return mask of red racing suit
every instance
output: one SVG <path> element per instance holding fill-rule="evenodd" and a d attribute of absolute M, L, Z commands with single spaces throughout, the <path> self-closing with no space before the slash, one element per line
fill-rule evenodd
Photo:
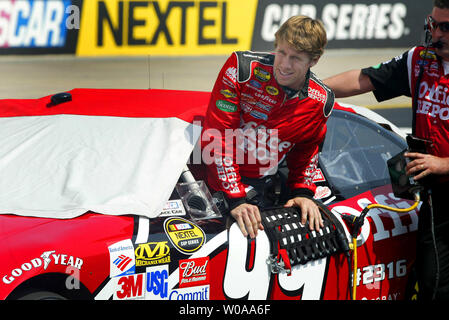
<path fill-rule="evenodd" d="M 426 49 L 425 47 L 415 47 L 390 61 L 377 66 L 363 69 L 362 72 L 369 76 L 375 88 L 374 93 L 378 101 L 382 101 L 402 95 L 410 96 L 417 100 L 416 121 L 416 136 L 423 139 L 429 140 L 433 143 L 427 145 L 427 152 L 438 157 L 449 157 L 449 75 L 445 75 L 444 68 L 441 60 L 437 56 L 433 48 Z M 449 181 L 449 176 L 435 176 L 434 179 L 440 182 L 445 182 Z M 419 82 L 419 88 L 416 88 L 421 65 L 424 65 L 424 71 Z"/>
<path fill-rule="evenodd" d="M 420 138 L 432 141 L 427 146 L 427 152 L 438 157 L 449 158 L 449 73 L 445 74 L 444 61 L 438 56 L 433 48 L 427 48 L 420 46 L 413 48 L 390 61 L 377 66 L 363 69 L 362 72 L 370 77 L 371 81 L 375 88 L 374 94 L 379 102 L 401 95 L 412 96 L 416 102 L 416 119 L 415 134 Z M 417 237 L 417 252 L 415 265 L 419 287 L 418 300 L 432 300 L 434 295 L 439 300 L 449 300 L 449 265 L 448 261 L 449 225 L 449 217 L 447 207 L 447 192 L 449 185 L 449 175 L 429 175 L 426 185 L 431 191 L 431 205 L 428 199 L 428 195 L 424 194 L 419 212 L 419 219 Z M 421 66 L 423 66 L 423 71 L 421 79 L 419 79 Z"/>
<path fill-rule="evenodd" d="M 306 196 L 313 197 L 316 188 L 312 181 L 317 165 L 319 147 L 324 140 L 326 132 L 326 122 L 334 106 L 334 94 L 309 70 L 303 88 L 298 91 L 279 85 L 275 79 L 273 71 L 274 53 L 233 52 L 222 68 L 213 89 L 204 124 L 201 144 L 203 159 L 207 166 L 207 184 L 216 191 L 223 191 L 233 207 L 245 202 L 247 186 L 241 182 L 241 177 L 261 178 L 275 173 L 280 162 L 286 157 L 289 173 L 288 184 L 293 196 Z"/>

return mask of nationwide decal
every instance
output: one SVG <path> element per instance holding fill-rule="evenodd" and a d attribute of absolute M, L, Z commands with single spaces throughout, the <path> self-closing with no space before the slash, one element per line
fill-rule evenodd
<path fill-rule="evenodd" d="M 71 0 L 54 0 L 50 1 L 40 0 L 2 0 L 0 3 L 0 48 L 15 48 L 62 47 L 66 45 L 67 33 L 68 29 L 66 23 L 71 12 Z"/>
<path fill-rule="evenodd" d="M 130 239 L 126 239 L 111 245 L 108 248 L 110 259 L 110 277 L 124 276 L 125 275 L 134 274 L 135 270 L 135 262 L 134 247 Z"/>
<path fill-rule="evenodd" d="M 235 50 L 250 50 L 251 40 L 257 8 L 257 0 L 222 0 L 218 1 L 194 0 L 190 1 L 148 0 L 89 0 L 83 2 L 79 43 L 77 49 L 77 54 L 82 56 L 103 55 L 181 55 L 228 54 Z"/>
<path fill-rule="evenodd" d="M 171 260 L 170 255 L 170 248 L 167 241 L 160 242 L 151 242 L 142 244 L 138 244 L 135 250 L 136 267 L 143 267 L 155 265 L 162 264 L 170 263 Z"/>
<path fill-rule="evenodd" d="M 185 219 L 181 218 L 168 218 L 164 223 L 164 227 L 165 231 L 171 242 L 178 251 L 185 254 L 192 254 L 201 248 L 205 241 L 205 234 L 203 230 L 195 224 Z"/>
<path fill-rule="evenodd" d="M 2 280 L 4 284 L 9 284 L 13 282 L 25 274 L 30 271 L 34 271 L 37 269 L 43 269 L 44 271 L 48 269 L 50 265 L 71 267 L 76 269 L 80 271 L 84 263 L 83 259 L 70 255 L 59 253 L 55 250 L 51 250 L 49 251 L 45 251 L 38 257 L 29 260 L 25 262 L 19 267 L 15 268 L 8 274 L 3 276 Z"/>
<path fill-rule="evenodd" d="M 209 257 L 203 257 L 201 258 L 182 260 L 179 261 L 179 288 L 188 287 L 209 284 Z"/>

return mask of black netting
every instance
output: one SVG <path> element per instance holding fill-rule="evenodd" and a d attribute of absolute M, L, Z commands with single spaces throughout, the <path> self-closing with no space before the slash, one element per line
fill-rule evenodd
<path fill-rule="evenodd" d="M 322 214 L 324 226 L 319 232 L 309 230 L 308 222 L 304 225 L 301 224 L 301 214 L 299 208 L 294 207 L 292 208 L 276 208 L 269 210 L 261 211 L 262 220 L 265 230 L 271 243 L 272 254 L 277 256 L 280 249 L 285 249 L 292 266 L 323 258 L 335 254 L 347 251 L 344 241 L 347 241 L 341 228 L 338 221 L 332 217 L 330 212 Z"/>

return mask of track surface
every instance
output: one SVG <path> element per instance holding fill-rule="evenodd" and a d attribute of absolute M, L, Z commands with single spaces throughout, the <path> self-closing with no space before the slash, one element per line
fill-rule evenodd
<path fill-rule="evenodd" d="M 119 88 L 142 89 L 154 88 L 175 89 L 202 91 L 211 91 L 217 75 L 227 56 L 182 57 L 113 57 L 81 58 L 70 55 L 44 55 L 42 56 L 0 56 L 0 99 L 19 98 L 37 98 L 76 88 Z M 374 65 L 388 60 L 404 52 L 405 49 L 357 50 L 327 50 L 313 71 L 322 79 L 346 70 Z M 375 101 L 374 96 L 370 93 L 351 98 L 339 99 L 339 101 L 371 108 L 386 116 L 400 127 L 408 126 L 408 118 L 410 99 L 405 97 L 396 98 L 380 104 Z"/>

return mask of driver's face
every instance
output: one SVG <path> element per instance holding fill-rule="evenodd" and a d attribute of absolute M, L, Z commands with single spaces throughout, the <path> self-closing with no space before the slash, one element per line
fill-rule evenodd
<path fill-rule="evenodd" d="M 440 41 L 442 44 L 442 48 L 437 48 L 436 53 L 444 60 L 449 61 L 449 32 L 444 32 L 439 28 L 437 28 L 432 31 L 432 41 L 435 42 Z M 449 9 L 442 9 L 434 7 L 431 15 L 437 23 L 445 22 L 449 22 Z"/>
<path fill-rule="evenodd" d="M 304 84 L 305 78 L 308 70 L 319 61 L 310 59 L 309 55 L 303 52 L 299 52 L 288 43 L 282 40 L 278 44 L 276 48 L 274 64 L 274 72 L 275 78 L 279 84 L 297 90 L 301 89 Z"/>

